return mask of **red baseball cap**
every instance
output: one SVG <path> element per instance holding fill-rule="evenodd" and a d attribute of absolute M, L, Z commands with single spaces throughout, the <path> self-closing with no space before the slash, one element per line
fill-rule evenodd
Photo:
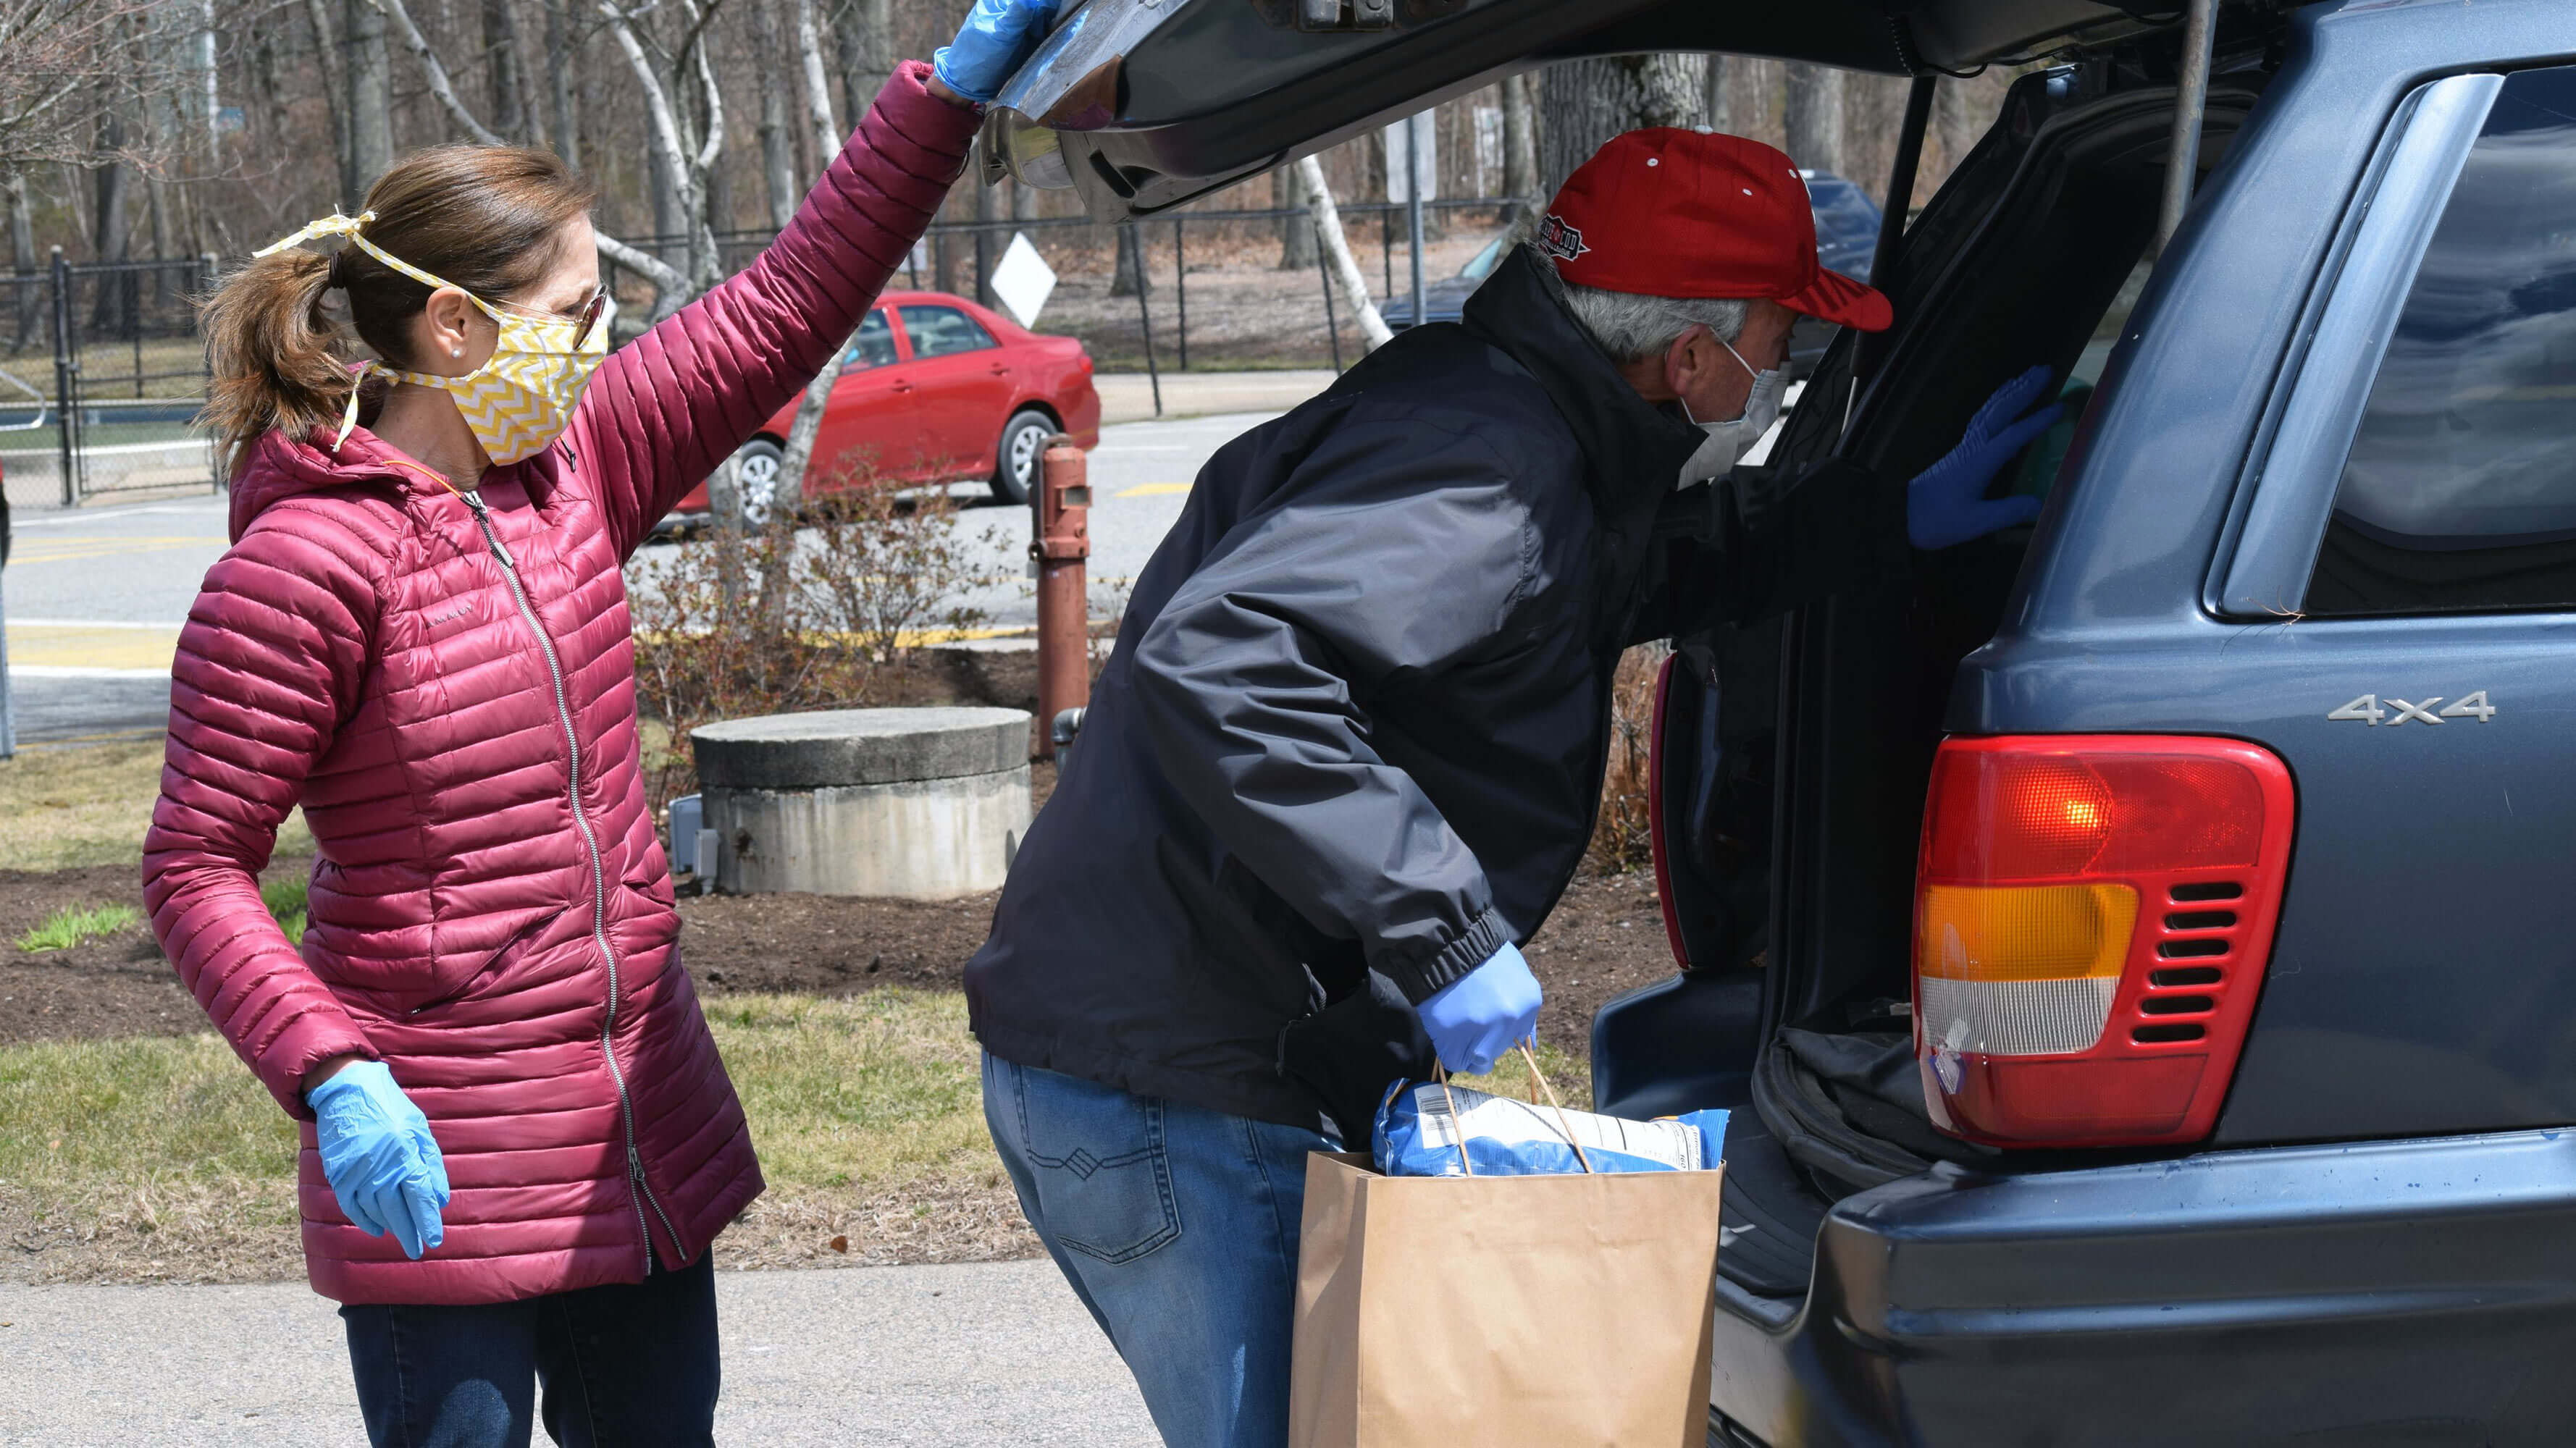
<path fill-rule="evenodd" d="M 1741 137 L 1673 127 L 1632 130 L 1610 139 L 1564 183 L 1532 237 L 1535 246 L 1553 258 L 1564 282 L 1615 292 L 1692 299 L 1770 299 L 1804 315 L 1874 333 L 1892 325 L 1892 307 L 1884 295 L 1863 283 L 1820 266 L 1810 198 L 1795 165 L 1782 151 Z"/>

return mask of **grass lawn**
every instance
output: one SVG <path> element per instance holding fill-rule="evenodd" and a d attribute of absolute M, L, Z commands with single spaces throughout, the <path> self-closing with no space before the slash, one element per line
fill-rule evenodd
<path fill-rule="evenodd" d="M 23 749 L 12 759 L 0 760 L 0 869 L 37 871 L 140 862 L 143 838 L 159 788 L 164 743 L 159 737 L 82 746 Z M 309 854 L 314 847 L 300 812 L 291 814 L 280 832 L 277 854 Z"/>
<path fill-rule="evenodd" d="M 717 1245 L 727 1267 L 979 1260 L 1035 1254 L 982 1122 L 977 1048 L 966 1032 L 963 994 L 886 988 L 848 999 L 748 995 L 711 1002 L 708 1016 L 750 1120 L 770 1190 Z M 301 1277 L 293 1187 L 296 1131 L 229 1049 L 212 1035 L 35 1045 L 0 1050 L 0 1247 L 0 1280 L 251 1281 Z M 1549 1079 L 1570 1105 L 1589 1099 L 1582 1062 L 1543 1049 Z M 1527 1072 L 1514 1061 L 1487 1088 L 1527 1096 Z"/>
<path fill-rule="evenodd" d="M 101 1281 L 244 1281 L 301 1277 L 293 1188 L 296 1129 L 219 1037 L 203 1036 L 37 1044 L 0 1050 L 0 1243 L 16 1247 L 0 1277 Z M 982 1126 L 976 1048 L 966 1033 L 962 994 L 885 989 L 854 998 L 740 997 L 715 1002 L 708 1014 L 752 1123 L 770 1192 L 719 1244 L 729 1266 L 970 1259 L 1025 1255 L 1033 1250 Z"/>

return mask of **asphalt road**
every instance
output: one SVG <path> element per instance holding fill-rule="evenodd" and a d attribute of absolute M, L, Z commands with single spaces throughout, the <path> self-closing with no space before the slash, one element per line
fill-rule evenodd
<path fill-rule="evenodd" d="M 954 1266 L 718 1274 L 725 1377 L 716 1437 L 728 1443 L 984 1448 L 1000 1444 L 1042 1444 L 1073 1448 L 1142 1448 L 1158 1442 L 1130 1377 L 1049 1261 Z M 240 1287 L 0 1287 L 0 1445 L 351 1445 L 364 1444 L 335 1306 L 299 1283 Z"/>
<path fill-rule="evenodd" d="M 19 514 L 12 558 L 0 580 L 17 735 L 22 743 L 62 742 L 158 730 L 167 719 L 168 658 L 204 573 L 226 547 L 226 499 L 212 496 L 64 512 Z M 1091 457 L 1094 612 L 1113 612 L 1118 591 L 1144 563 L 1182 509 L 1192 477 L 1216 447 L 1274 414 L 1248 413 L 1110 425 Z M 990 583 L 971 596 L 996 631 L 1034 625 L 1034 600 L 1025 576 L 1030 513 L 973 496 L 957 524 L 975 543 Z M 661 549 L 659 544 L 641 555 L 648 570 Z"/>

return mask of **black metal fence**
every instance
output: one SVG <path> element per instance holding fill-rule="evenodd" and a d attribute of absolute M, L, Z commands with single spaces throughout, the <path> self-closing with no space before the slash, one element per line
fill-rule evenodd
<path fill-rule="evenodd" d="M 992 302 L 988 280 L 1014 235 L 1025 232 L 1060 279 L 1039 330 L 1080 337 L 1103 370 L 1144 370 L 1157 379 L 1164 368 L 1340 367 L 1364 350 L 1350 299 L 1336 295 L 1319 246 L 1297 247 L 1289 233 L 1315 240 L 1304 209 L 1195 210 L 1129 224 L 1124 247 L 1116 229 L 1078 217 L 936 223 L 899 276 L 912 289 L 952 291 Z M 48 268 L 0 277 L 0 471 L 11 503 L 66 507 L 106 494 L 222 485 L 216 449 L 190 425 L 205 397 L 208 375 L 192 299 L 215 283 L 214 256 L 74 265 L 56 248 Z M 1503 197 L 1426 201 L 1426 276 L 1446 276 L 1509 225 L 1516 204 Z M 1411 245 L 1404 207 L 1386 202 L 1340 205 L 1347 240 L 1377 286 L 1375 301 L 1403 300 Z M 719 263 L 728 274 L 747 265 L 772 238 L 766 230 L 718 235 Z M 678 264 L 686 258 L 685 238 L 645 237 L 632 244 Z M 606 262 L 605 280 L 632 293 L 644 289 L 626 269 Z M 1280 265 L 1308 249 L 1314 264 Z"/>
<path fill-rule="evenodd" d="M 57 248 L 44 271 L 0 276 L 0 473 L 12 504 L 70 506 L 102 494 L 218 485 L 213 447 L 191 425 L 206 395 L 207 371 L 193 301 L 213 286 L 214 256 L 72 265 Z"/>
<path fill-rule="evenodd" d="M 1015 234 L 1025 233 L 1059 277 L 1058 291 L 1034 330 L 1079 337 L 1105 371 L 1298 366 L 1338 368 L 1364 350 L 1354 309 L 1331 282 L 1320 244 L 1299 248 L 1314 255 L 1293 273 L 1283 268 L 1292 228 L 1312 239 L 1312 220 L 1304 208 L 1185 211 L 1113 228 L 1077 216 L 935 223 L 898 274 L 898 285 L 967 295 L 992 304 L 987 280 Z M 1346 237 L 1371 282 L 1372 299 L 1382 306 L 1408 298 L 1411 244 L 1404 205 L 1376 202 L 1339 205 Z M 1426 278 L 1439 281 L 1508 229 L 1518 205 L 1508 198 L 1482 197 L 1426 201 Z M 748 263 L 773 234 L 757 230 L 717 234 L 717 252 L 728 273 Z M 685 237 L 632 238 L 632 244 L 676 266 L 686 263 Z M 650 290 L 631 271 L 609 264 L 605 277 L 633 300 Z"/>

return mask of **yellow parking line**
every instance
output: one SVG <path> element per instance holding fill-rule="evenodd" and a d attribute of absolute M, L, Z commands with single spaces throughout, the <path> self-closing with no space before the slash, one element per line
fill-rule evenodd
<path fill-rule="evenodd" d="M 95 536 L 83 537 L 30 539 L 22 536 L 11 552 L 11 564 L 23 564 L 77 561 L 181 549 L 223 546 L 227 540 L 219 535 L 120 538 Z"/>
<path fill-rule="evenodd" d="M 1191 485 L 1187 483 L 1162 482 L 1133 486 L 1112 495 L 1119 498 L 1184 494 L 1190 491 Z"/>
<path fill-rule="evenodd" d="M 7 626 L 7 647 L 11 667 L 42 667 L 167 669 L 172 663 L 178 628 L 106 628 L 77 624 L 12 623 Z"/>

